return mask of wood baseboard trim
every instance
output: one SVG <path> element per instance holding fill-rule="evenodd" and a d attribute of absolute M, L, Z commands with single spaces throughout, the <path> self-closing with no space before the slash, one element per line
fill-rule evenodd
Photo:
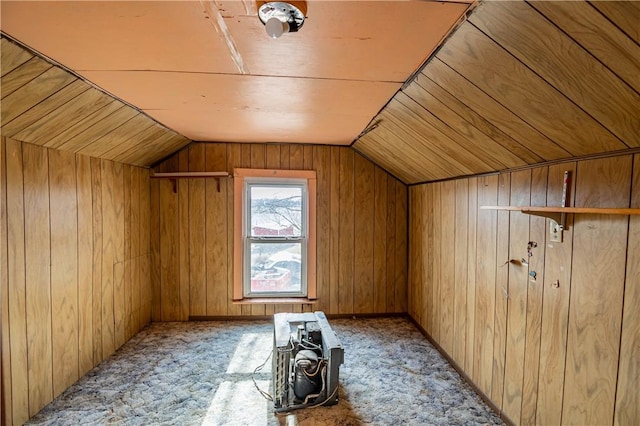
<path fill-rule="evenodd" d="M 432 337 L 409 313 L 406 316 L 436 349 L 482 399 L 507 425 L 512 426 L 516 425 L 482 390 L 477 386 L 467 374 Z"/>

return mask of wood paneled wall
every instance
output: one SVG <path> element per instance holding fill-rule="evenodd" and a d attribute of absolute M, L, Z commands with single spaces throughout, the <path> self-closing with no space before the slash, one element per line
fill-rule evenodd
<path fill-rule="evenodd" d="M 233 167 L 296 169 L 316 170 L 317 174 L 317 275 L 318 299 L 315 305 L 238 305 L 231 302 L 233 274 L 233 187 L 231 178 L 221 179 L 219 192 L 215 179 L 178 179 L 175 194 L 170 180 L 153 179 L 151 185 L 151 215 L 152 242 L 153 320 L 186 320 L 191 316 L 268 315 L 278 311 L 322 310 L 329 314 L 406 312 L 407 252 L 407 187 L 366 159 L 348 148 L 322 146 L 246 144 L 200 144 L 193 144 L 157 167 L 157 171 L 233 171 Z"/>
<path fill-rule="evenodd" d="M 640 380 L 640 315 L 637 307 L 640 302 L 640 217 L 587 214 L 568 215 L 568 226 L 561 244 L 548 239 L 549 219 L 521 213 L 478 209 L 483 205 L 560 206 L 564 171 L 570 170 L 569 205 L 581 207 L 640 207 L 640 154 L 563 163 L 514 172 L 410 187 L 409 239 L 410 243 L 409 313 L 507 417 L 518 424 L 640 424 L 640 392 L 637 385 Z M 528 242 L 538 243 L 528 255 Z"/>
<path fill-rule="evenodd" d="M 2 199 L 2 265 L 0 277 L 2 310 L 3 415 L 7 424 L 22 424 L 85 373 L 116 350 L 151 320 L 151 298 L 149 248 L 149 170 L 20 142 L 1 137 Z"/>

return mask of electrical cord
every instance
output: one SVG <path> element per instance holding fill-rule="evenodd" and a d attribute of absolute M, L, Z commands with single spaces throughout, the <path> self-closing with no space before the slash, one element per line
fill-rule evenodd
<path fill-rule="evenodd" d="M 266 399 L 270 401 L 273 401 L 273 396 L 271 395 L 267 392 L 260 389 L 256 381 L 255 376 L 258 372 L 262 370 L 268 361 L 271 357 L 273 353 L 273 349 L 269 354 L 268 356 L 263 363 L 254 369 L 252 376 L 252 378 L 254 385 L 261 395 Z"/>

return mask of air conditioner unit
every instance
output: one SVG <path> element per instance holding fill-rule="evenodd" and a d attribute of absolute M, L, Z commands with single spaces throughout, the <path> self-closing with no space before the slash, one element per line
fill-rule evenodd
<path fill-rule="evenodd" d="M 280 313 L 274 315 L 273 390 L 274 410 L 279 413 L 306 407 L 324 405 L 334 405 L 338 403 L 339 366 L 344 363 L 344 350 L 338 338 L 330 326 L 324 313 L 319 311 L 313 313 Z"/>

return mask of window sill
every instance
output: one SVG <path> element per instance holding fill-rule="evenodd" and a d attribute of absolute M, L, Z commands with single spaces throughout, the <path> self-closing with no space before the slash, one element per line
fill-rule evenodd
<path fill-rule="evenodd" d="M 313 299 L 292 297 L 288 298 L 279 298 L 272 297 L 268 298 L 247 298 L 239 300 L 233 300 L 232 303 L 235 304 L 247 305 L 248 304 L 309 304 L 307 305 L 314 304 L 318 301 Z"/>

